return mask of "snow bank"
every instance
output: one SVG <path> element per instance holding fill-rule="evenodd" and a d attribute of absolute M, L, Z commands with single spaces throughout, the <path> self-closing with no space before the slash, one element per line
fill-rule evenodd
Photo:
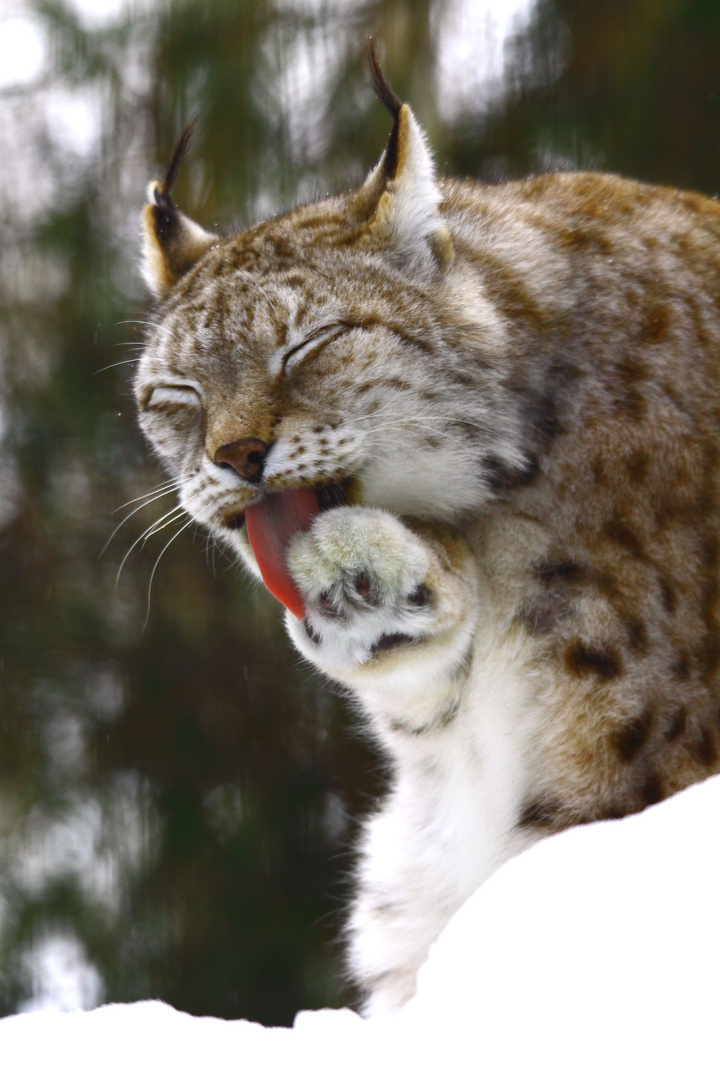
<path fill-rule="evenodd" d="M 0 1020 L 0 1075 L 3 1080 L 32 1080 L 58 1075 L 76 1080 L 184 1080 L 257 1077 L 368 1077 L 374 1079 L 434 1076 L 501 1080 L 623 1078 L 720 1077 L 720 776 L 697 786 L 633 818 L 578 828 L 545 841 L 502 867 L 458 912 L 432 950 L 414 999 L 393 1019 L 364 1021 L 348 1010 L 300 1013 L 293 1029 L 267 1029 L 249 1022 L 189 1017 L 159 1002 L 107 1006 L 87 1013 L 32 1013 Z"/>

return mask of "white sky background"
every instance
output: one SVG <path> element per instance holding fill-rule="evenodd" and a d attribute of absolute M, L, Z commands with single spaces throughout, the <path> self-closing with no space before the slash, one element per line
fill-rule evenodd
<path fill-rule="evenodd" d="M 443 12 L 437 28 L 440 38 L 438 81 L 439 110 L 444 119 L 452 119 L 466 111 L 478 112 L 478 106 L 488 104 L 501 95 L 505 70 L 505 45 L 509 37 L 528 25 L 535 0 L 453 0 Z"/>
<path fill-rule="evenodd" d="M 36 22 L 28 15 L 23 15 L 20 4 L 13 4 L 5 16 L 0 5 L 0 89 L 32 81 L 39 76 L 45 63 L 47 48 L 42 32 Z M 131 6 L 130 0 L 70 0 L 69 7 L 77 12 L 83 22 L 89 29 L 107 24 L 125 13 Z"/>

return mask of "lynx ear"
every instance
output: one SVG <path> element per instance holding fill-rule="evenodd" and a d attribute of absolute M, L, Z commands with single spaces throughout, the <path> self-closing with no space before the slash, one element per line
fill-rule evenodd
<path fill-rule="evenodd" d="M 192 138 L 193 128 L 191 123 L 184 131 L 174 150 L 165 179 L 161 182 L 153 182 L 148 189 L 149 203 L 145 206 L 142 217 L 143 231 L 143 249 L 142 270 L 146 283 L 156 296 L 162 298 L 170 289 L 219 238 L 215 235 L 207 232 L 181 212 L 170 197 L 170 190 Z"/>
<path fill-rule="evenodd" d="M 446 269 L 453 257 L 452 240 L 439 212 L 440 193 L 436 184 L 434 164 L 424 134 L 408 105 L 401 102 L 389 86 L 380 66 L 372 41 L 367 49 L 371 78 L 376 94 L 394 118 L 394 125 L 382 157 L 355 196 L 355 210 L 368 224 L 370 235 L 392 251 L 398 260 L 414 269 Z"/>

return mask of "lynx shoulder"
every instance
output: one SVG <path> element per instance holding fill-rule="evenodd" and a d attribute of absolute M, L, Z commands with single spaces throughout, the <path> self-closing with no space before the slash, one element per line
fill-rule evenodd
<path fill-rule="evenodd" d="M 699 195 L 597 174 L 554 174 L 496 186 L 437 179 L 422 130 L 376 69 L 375 87 L 394 119 L 382 159 L 362 186 L 225 238 L 210 234 L 180 213 L 169 192 L 184 146 L 144 211 L 145 274 L 160 306 L 137 373 L 136 390 L 142 428 L 179 482 L 181 506 L 239 554 L 285 604 L 287 629 L 302 655 L 354 694 L 369 730 L 392 759 L 395 782 L 383 809 L 367 822 L 359 854 L 357 896 L 348 921 L 348 963 L 372 1013 L 399 1007 L 411 994 L 428 948 L 454 911 L 501 862 L 545 834 L 574 824 L 633 813 L 720 769 L 720 205 Z"/>

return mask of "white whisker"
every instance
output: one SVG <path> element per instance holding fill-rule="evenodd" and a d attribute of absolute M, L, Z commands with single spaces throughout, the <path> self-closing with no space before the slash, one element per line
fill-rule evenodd
<path fill-rule="evenodd" d="M 164 481 L 161 485 L 149 492 L 140 496 L 135 497 L 129 500 L 115 509 L 114 514 L 135 502 L 139 502 L 151 496 L 155 496 L 159 493 L 168 493 L 176 488 L 180 488 L 184 482 L 183 479 L 174 479 Z"/>
<path fill-rule="evenodd" d="M 140 359 L 140 355 L 132 358 L 124 360 L 107 365 L 96 371 L 92 374 L 96 375 L 118 366 L 131 363 L 137 363 Z"/>
<path fill-rule="evenodd" d="M 118 583 L 123 569 L 126 562 L 132 552 L 139 544 L 143 543 L 152 535 L 166 525 L 170 525 L 188 512 L 176 506 L 158 519 L 154 524 L 150 526 L 136 539 L 128 550 L 119 567 L 116 577 L 116 584 Z M 178 515 L 171 521 L 165 520 L 171 517 L 171 515 Z"/>
<path fill-rule="evenodd" d="M 162 557 L 169 547 L 180 534 L 194 522 L 191 517 L 171 538 L 164 546 L 154 564 L 148 584 L 147 597 L 147 608 L 146 615 L 142 630 L 143 634 L 148 624 L 150 611 L 152 583 L 159 563 Z"/>
<path fill-rule="evenodd" d="M 105 543 L 103 549 L 97 557 L 101 559 L 107 550 L 113 537 L 117 534 L 126 522 L 130 521 L 131 517 L 135 514 L 149 506 L 151 502 L 156 502 L 168 495 L 172 495 L 174 488 L 170 487 L 156 495 L 151 492 L 151 496 L 140 496 L 146 502 L 141 502 L 139 506 L 124 516 L 121 523 L 114 528 Z M 137 500 L 133 499 L 130 501 L 134 502 Z"/>
<path fill-rule="evenodd" d="M 181 507 L 176 507 L 173 512 L 174 516 L 165 515 L 169 520 L 160 519 L 146 534 L 142 546 L 154 535 L 180 520 L 188 512 Z"/>

